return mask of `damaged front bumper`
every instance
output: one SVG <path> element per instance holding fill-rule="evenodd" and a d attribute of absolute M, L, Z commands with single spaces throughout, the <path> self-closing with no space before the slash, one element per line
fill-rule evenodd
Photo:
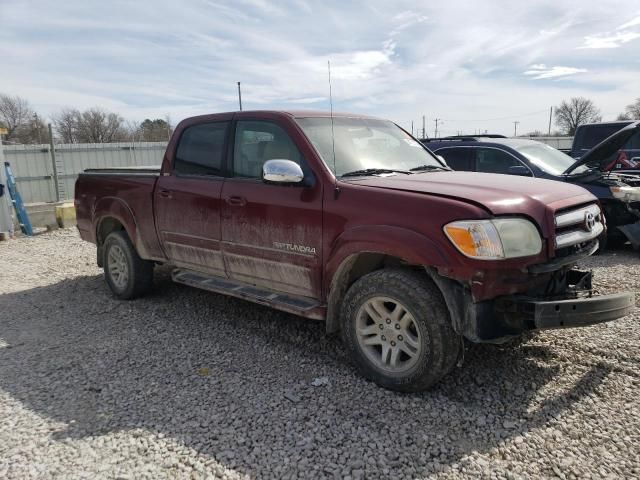
<path fill-rule="evenodd" d="M 508 295 L 485 301 L 473 302 L 469 290 L 460 284 L 441 277 L 434 279 L 441 289 L 448 305 L 454 329 L 470 341 L 477 343 L 502 343 L 527 331 L 544 329 L 582 327 L 618 319 L 630 314 L 635 307 L 635 293 L 629 292 L 606 295 L 594 295 L 591 284 L 591 272 L 570 269 L 563 272 L 557 272 L 557 277 L 552 278 L 548 286 L 549 292 L 529 295 L 520 294 Z"/>
<path fill-rule="evenodd" d="M 635 295 L 630 292 L 616 294 L 552 300 L 541 300 L 526 297 L 509 299 L 497 303 L 496 313 L 507 318 L 510 324 L 520 324 L 526 329 L 538 329 L 582 327 L 614 320 L 625 316 L 631 313 L 635 306 Z"/>

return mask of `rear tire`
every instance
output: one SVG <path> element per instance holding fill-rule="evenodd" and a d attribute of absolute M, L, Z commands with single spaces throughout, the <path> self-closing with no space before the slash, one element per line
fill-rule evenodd
<path fill-rule="evenodd" d="M 109 234 L 105 240 L 103 262 L 106 282 L 114 295 L 120 299 L 133 299 L 143 295 L 152 289 L 154 263 L 140 258 L 125 231 L 120 230 Z"/>
<path fill-rule="evenodd" d="M 354 363 L 363 376 L 388 389 L 404 392 L 415 392 L 424 390 L 432 386 L 453 369 L 458 358 L 462 344 L 461 339 L 452 328 L 448 311 L 441 293 L 434 283 L 423 273 L 401 269 L 383 269 L 363 276 L 350 287 L 343 302 L 341 315 L 343 339 Z"/>

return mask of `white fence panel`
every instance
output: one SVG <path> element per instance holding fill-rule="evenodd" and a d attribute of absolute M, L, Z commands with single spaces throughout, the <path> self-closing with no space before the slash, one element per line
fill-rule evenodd
<path fill-rule="evenodd" d="M 88 168 L 101 168 L 135 166 L 160 166 L 167 142 L 129 142 L 125 143 L 95 144 L 55 144 L 55 153 L 61 200 L 69 200 L 73 198 L 75 181 L 79 173 Z M 56 192 L 53 162 L 49 145 L 4 145 L 5 158 L 11 165 L 17 180 L 17 185 L 25 203 L 48 202 L 56 202 Z"/>
<path fill-rule="evenodd" d="M 55 201 L 55 189 L 53 179 L 53 170 L 49 149 L 49 145 L 7 145 L 3 147 L 6 161 L 10 163 L 17 182 L 18 189 L 25 203 L 30 203 L 44 201 Z"/>

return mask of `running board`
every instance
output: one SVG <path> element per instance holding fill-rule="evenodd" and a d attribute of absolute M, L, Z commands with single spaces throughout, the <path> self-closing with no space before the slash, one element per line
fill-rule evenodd
<path fill-rule="evenodd" d="M 174 269 L 171 276 L 174 282 L 242 299 L 312 319 L 324 320 L 326 315 L 326 307 L 313 298 L 280 293 L 233 280 L 209 275 L 199 272 L 183 269 Z"/>

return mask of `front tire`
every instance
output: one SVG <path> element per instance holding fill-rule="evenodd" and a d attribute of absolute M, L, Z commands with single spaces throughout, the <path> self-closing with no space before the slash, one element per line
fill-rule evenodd
<path fill-rule="evenodd" d="M 359 371 L 367 378 L 388 389 L 405 392 L 422 391 L 432 386 L 453 369 L 458 358 L 462 342 L 451 326 L 449 314 L 441 293 L 432 281 L 423 273 L 401 269 L 383 269 L 363 276 L 351 286 L 346 295 L 342 307 L 342 326 L 343 338 L 352 359 Z"/>
<path fill-rule="evenodd" d="M 143 295 L 151 290 L 153 282 L 153 262 L 144 260 L 140 258 L 126 233 L 122 231 L 116 231 L 108 235 L 104 243 L 104 258 L 103 262 L 106 282 L 115 296 L 120 299 L 133 299 Z"/>

